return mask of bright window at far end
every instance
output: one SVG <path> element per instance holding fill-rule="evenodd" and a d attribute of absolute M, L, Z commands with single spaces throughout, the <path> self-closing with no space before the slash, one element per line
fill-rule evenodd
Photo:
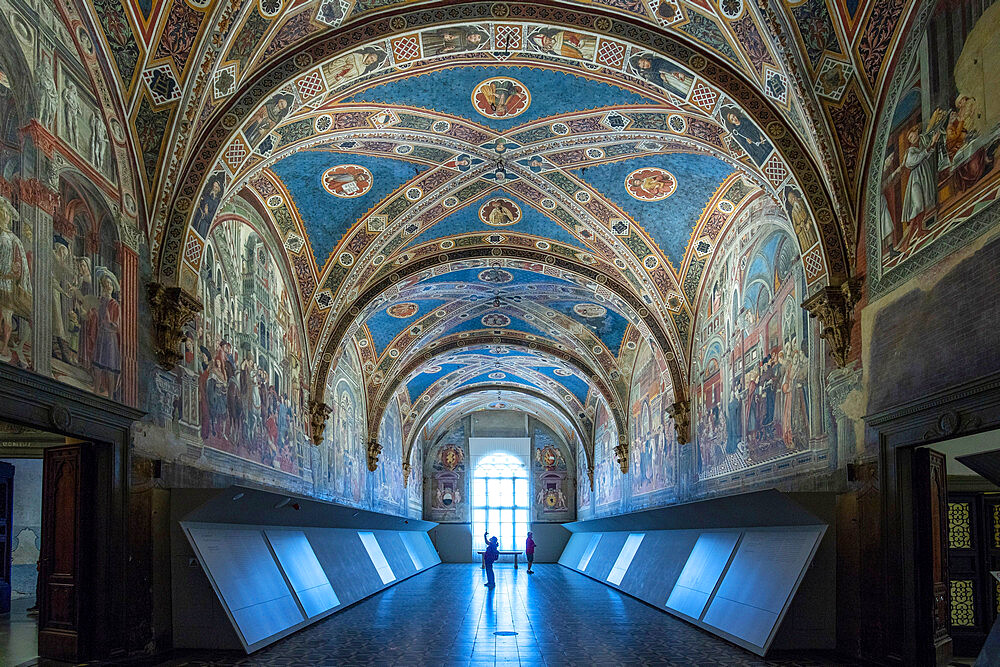
<path fill-rule="evenodd" d="M 483 532 L 498 537 L 500 550 L 523 550 L 529 523 L 529 504 L 528 471 L 519 459 L 509 454 L 495 453 L 482 458 L 475 469 L 472 486 L 473 500 L 473 540 L 474 550 L 482 550 L 485 546 L 482 541 Z"/>

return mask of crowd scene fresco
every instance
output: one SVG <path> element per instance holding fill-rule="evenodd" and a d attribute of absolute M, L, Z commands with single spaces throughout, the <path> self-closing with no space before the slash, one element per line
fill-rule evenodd
<path fill-rule="evenodd" d="M 272 255 L 260 237 L 249 225 L 235 219 L 219 223 L 210 234 L 202 276 L 205 310 L 194 339 L 186 343 L 193 348 L 198 381 L 200 433 L 206 445 L 291 474 L 298 474 L 301 468 L 305 438 L 300 333 L 292 318 L 291 301 Z"/>
<path fill-rule="evenodd" d="M 705 478 L 727 474 L 762 462 L 808 450 L 810 446 L 810 409 L 807 378 L 817 370 L 807 357 L 811 336 L 807 313 L 797 306 L 803 301 L 804 282 L 797 243 L 783 224 L 784 220 L 776 210 L 757 207 L 746 215 L 768 217 L 774 222 L 757 225 L 752 232 L 733 239 L 732 245 L 718 255 L 710 276 L 712 286 L 701 306 L 700 328 L 696 334 L 697 356 L 693 406 L 699 477 Z"/>

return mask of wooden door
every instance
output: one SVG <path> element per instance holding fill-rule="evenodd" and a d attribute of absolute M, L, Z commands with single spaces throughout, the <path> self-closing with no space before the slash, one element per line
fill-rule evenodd
<path fill-rule="evenodd" d="M 83 659 L 86 651 L 80 639 L 86 634 L 81 627 L 81 605 L 86 592 L 82 582 L 84 543 L 86 534 L 84 494 L 91 484 L 88 462 L 89 448 L 85 443 L 47 448 L 44 453 L 42 500 L 41 553 L 39 573 L 40 582 L 39 589 L 38 648 L 40 657 L 72 662 Z"/>
<path fill-rule="evenodd" d="M 13 503 L 13 479 L 15 468 L 12 464 L 0 462 L 0 613 L 9 613 L 11 601 L 11 557 L 13 533 L 12 517 Z"/>
<path fill-rule="evenodd" d="M 919 449 L 915 451 L 913 476 L 915 523 L 917 613 L 917 639 L 922 644 L 916 648 L 920 664 L 935 665 L 948 665 L 952 657 L 952 642 L 949 632 L 950 617 L 948 562 L 948 506 L 946 461 L 944 455 L 930 449 Z"/>

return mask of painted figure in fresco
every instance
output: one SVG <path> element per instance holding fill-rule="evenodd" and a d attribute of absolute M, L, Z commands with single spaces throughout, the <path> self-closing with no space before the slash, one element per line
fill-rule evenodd
<path fill-rule="evenodd" d="M 14 316 L 29 319 L 32 313 L 32 289 L 28 257 L 20 238 L 12 231 L 13 223 L 18 217 L 18 213 L 10 203 L 4 199 L 0 199 L 0 360 L 10 361 L 11 355 L 9 344 L 14 327 Z"/>
<path fill-rule="evenodd" d="M 43 57 L 38 76 L 40 88 L 39 113 L 39 120 L 45 126 L 52 129 L 56 116 L 59 100 L 59 95 L 51 60 L 47 57 Z"/>
<path fill-rule="evenodd" d="M 568 58 L 581 59 L 586 57 L 583 49 L 587 46 L 583 43 L 588 39 L 583 35 L 555 28 L 545 28 L 533 32 L 528 38 L 528 42 L 531 47 L 539 52 Z"/>
<path fill-rule="evenodd" d="M 206 236 L 221 202 L 225 183 L 224 173 L 217 172 L 209 178 L 197 207 L 191 224 L 202 236 Z"/>
<path fill-rule="evenodd" d="M 90 118 L 90 129 L 91 133 L 90 150 L 91 159 L 94 166 L 100 170 L 103 170 L 106 159 L 108 144 L 108 135 L 102 118 L 99 113 L 94 112 Z"/>
<path fill-rule="evenodd" d="M 341 83 L 355 79 L 375 71 L 385 59 L 386 55 L 384 50 L 373 47 L 368 47 L 346 55 L 333 61 L 324 68 L 330 86 L 334 87 Z"/>
<path fill-rule="evenodd" d="M 66 81 L 62 94 L 63 109 L 65 122 L 64 131 L 67 142 L 74 146 L 78 146 L 79 140 L 79 121 L 82 111 L 82 107 L 78 91 L 75 85 L 71 81 Z"/>
<path fill-rule="evenodd" d="M 810 218 L 805 202 L 800 192 L 790 186 L 784 190 L 785 207 L 796 234 L 804 250 L 811 248 L 818 240 Z"/>
<path fill-rule="evenodd" d="M 694 79 L 689 73 L 665 59 L 650 53 L 644 53 L 631 57 L 630 62 L 633 71 L 642 78 L 657 86 L 665 88 L 682 99 L 687 97 L 694 83 Z"/>
<path fill-rule="evenodd" d="M 910 224 L 929 208 L 935 205 L 937 197 L 936 176 L 936 166 L 934 160 L 934 147 L 940 137 L 940 133 L 922 134 L 918 125 L 908 131 L 906 137 L 908 146 L 902 160 L 902 166 L 908 170 L 908 177 L 903 200 L 902 219 L 904 223 Z"/>
<path fill-rule="evenodd" d="M 425 55 L 433 56 L 477 50 L 489 41 L 487 34 L 479 28 L 468 26 L 454 26 L 424 33 L 422 41 Z"/>
<path fill-rule="evenodd" d="M 278 93 L 265 102 L 264 106 L 253 115 L 247 125 L 244 133 L 250 145 L 256 147 L 270 131 L 274 129 L 290 112 L 295 97 L 290 93 Z"/>
<path fill-rule="evenodd" d="M 500 79 L 480 86 L 477 92 L 481 94 L 486 103 L 486 109 L 491 116 L 498 117 L 503 117 L 512 112 L 523 108 L 524 99 L 518 91 L 515 82 L 508 79 Z M 494 150 L 499 153 L 503 152 L 498 141 Z"/>
<path fill-rule="evenodd" d="M 723 109 L 723 116 L 727 129 L 736 142 L 742 147 L 758 166 L 762 166 L 772 150 L 772 145 L 765 135 L 740 111 L 731 106 Z"/>
<path fill-rule="evenodd" d="M 96 338 L 92 363 L 94 368 L 95 382 L 95 391 L 99 394 L 110 397 L 117 391 L 121 372 L 121 311 L 119 302 L 114 296 L 121 293 L 119 283 L 113 272 L 104 267 L 99 267 L 97 271 L 99 290 L 99 303 L 96 314 L 95 333 Z"/>
<path fill-rule="evenodd" d="M 54 357 L 68 363 L 75 361 L 71 354 L 68 339 L 65 315 L 70 308 L 66 306 L 72 302 L 74 271 L 70 254 L 68 241 L 61 235 L 54 236 L 51 282 L 51 319 L 53 346 L 52 353 Z"/>

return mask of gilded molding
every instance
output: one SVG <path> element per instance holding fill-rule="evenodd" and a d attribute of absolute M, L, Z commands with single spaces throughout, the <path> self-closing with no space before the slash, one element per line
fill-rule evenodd
<path fill-rule="evenodd" d="M 801 304 L 811 317 L 817 318 L 821 325 L 820 337 L 827 341 L 831 354 L 840 369 L 846 367 L 851 351 L 851 331 L 853 324 L 853 313 L 856 303 L 861 299 L 863 276 L 855 276 L 836 286 L 826 286 Z"/>
<path fill-rule="evenodd" d="M 667 412 L 673 420 L 677 439 L 679 444 L 686 444 L 691 441 L 690 432 L 691 420 L 689 399 L 688 400 L 676 401 L 667 408 Z"/>
<path fill-rule="evenodd" d="M 154 351 L 159 365 L 167 370 L 173 369 L 183 358 L 181 347 L 183 329 L 202 309 L 201 301 L 178 287 L 168 287 L 158 283 L 149 283 L 147 292 L 154 325 Z"/>
<path fill-rule="evenodd" d="M 382 446 L 375 438 L 368 441 L 367 452 L 367 462 L 369 471 L 374 472 L 378 469 L 379 457 L 382 451 Z"/>
<path fill-rule="evenodd" d="M 312 441 L 315 446 L 319 446 L 322 442 L 326 421 L 332 410 L 325 402 L 312 400 L 309 404 L 308 408 L 310 417 L 311 435 Z"/>
<path fill-rule="evenodd" d="M 625 442 L 620 442 L 614 449 L 619 467 L 623 474 L 627 474 L 629 470 L 629 445 Z"/>

